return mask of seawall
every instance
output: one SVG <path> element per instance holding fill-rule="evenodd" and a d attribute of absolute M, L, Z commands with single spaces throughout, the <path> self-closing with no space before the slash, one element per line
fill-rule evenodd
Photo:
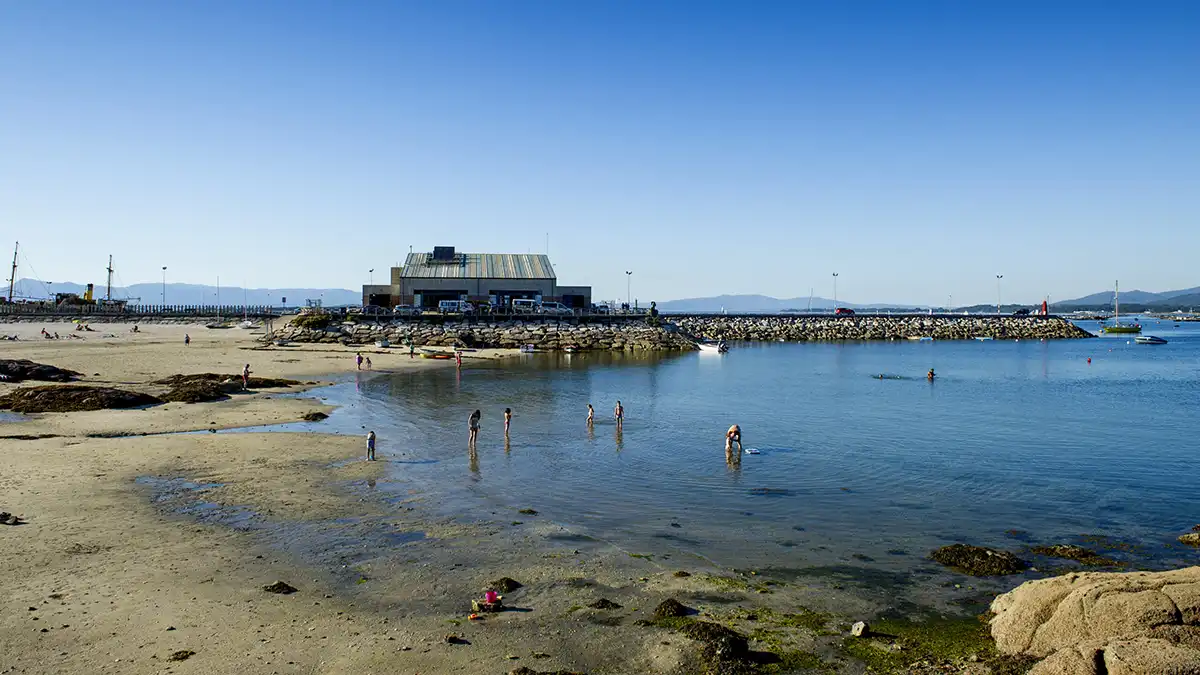
<path fill-rule="evenodd" d="M 411 343 L 418 347 L 445 347 L 452 346 L 512 348 L 530 344 L 539 349 L 556 350 L 569 346 L 584 350 L 625 351 L 675 351 L 695 349 L 696 339 L 739 341 L 802 341 L 887 340 L 929 337 L 939 340 L 958 340 L 986 337 L 997 339 L 1074 339 L 1094 336 L 1059 317 L 964 317 L 915 315 L 899 316 L 825 317 L 797 316 L 720 316 L 674 315 L 665 317 L 661 325 L 650 325 L 645 319 L 630 317 L 601 320 L 554 319 L 462 320 L 448 318 L 334 323 L 324 328 L 307 328 L 290 324 L 279 328 L 262 339 L 313 343 L 371 344 L 384 339 L 395 345 Z"/>

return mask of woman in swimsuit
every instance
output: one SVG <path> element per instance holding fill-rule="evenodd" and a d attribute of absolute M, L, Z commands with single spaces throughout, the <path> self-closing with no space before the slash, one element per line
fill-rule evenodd
<path fill-rule="evenodd" d="M 473 445 L 476 443 L 480 424 L 481 414 L 481 410 L 476 410 L 469 416 L 469 445 Z"/>

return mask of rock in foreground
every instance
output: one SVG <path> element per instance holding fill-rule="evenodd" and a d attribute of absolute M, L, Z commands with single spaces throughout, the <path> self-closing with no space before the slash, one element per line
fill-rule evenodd
<path fill-rule="evenodd" d="M 956 544 L 940 548 L 932 552 L 930 557 L 940 563 L 973 576 L 996 576 L 1020 573 L 1028 566 L 1012 553 L 963 544 Z"/>
<path fill-rule="evenodd" d="M 21 413 L 70 412 L 130 408 L 160 404 L 165 401 L 157 397 L 146 394 L 104 387 L 94 387 L 81 385 L 41 386 L 20 388 L 0 397 L 0 409 L 8 409 Z"/>
<path fill-rule="evenodd" d="M 1076 674 L 1141 675 L 1200 675 L 1200 566 L 1165 572 L 1106 573 L 1086 572 L 1028 582 L 996 598 L 992 605 L 991 633 L 1001 654 L 1042 658 L 1030 675 Z"/>

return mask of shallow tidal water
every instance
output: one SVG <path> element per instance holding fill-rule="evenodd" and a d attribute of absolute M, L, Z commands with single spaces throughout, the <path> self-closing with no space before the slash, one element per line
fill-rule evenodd
<path fill-rule="evenodd" d="M 1061 341 L 739 344 L 727 355 L 534 354 L 497 364 L 394 374 L 367 373 L 317 392 L 341 408 L 327 421 L 287 428 L 357 434 L 374 428 L 390 478 L 377 486 L 400 501 L 418 493 L 439 513 L 500 521 L 548 519 L 631 552 L 681 560 L 693 555 L 727 567 L 792 569 L 857 567 L 883 574 L 929 570 L 928 551 L 944 544 L 963 542 L 1014 550 L 1038 543 L 1080 543 L 1149 568 L 1196 563 L 1197 551 L 1175 544 L 1175 537 L 1200 521 L 1195 431 L 1200 419 L 1200 325 L 1147 321 L 1145 332 L 1171 341 L 1161 346 L 1134 345 L 1129 337 Z M 742 425 L 746 447 L 760 450 L 730 466 L 723 450 L 723 433 L 732 422 Z M 484 412 L 477 452 L 467 451 L 467 416 L 476 408 Z M 619 431 L 611 416 L 617 398 L 626 406 L 626 421 Z M 503 408 L 515 411 L 510 439 L 503 438 Z M 597 408 L 594 428 L 584 424 L 589 401 Z M 932 384 L 924 376 L 931 366 L 939 375 Z M 518 515 L 521 508 L 536 508 L 538 516 Z"/>

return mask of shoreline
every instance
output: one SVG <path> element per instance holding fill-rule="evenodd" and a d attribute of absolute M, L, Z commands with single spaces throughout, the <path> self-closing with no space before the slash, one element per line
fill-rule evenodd
<path fill-rule="evenodd" d="M 704 669 L 698 645 L 652 615 L 657 604 L 670 597 L 697 611 L 690 620 L 716 621 L 752 636 L 751 648 L 799 666 L 850 673 L 864 657 L 846 646 L 851 621 L 890 616 L 901 638 L 941 613 L 955 608 L 901 603 L 863 572 L 845 571 L 815 578 L 784 569 L 732 570 L 686 556 L 646 557 L 532 514 L 493 512 L 447 517 L 433 514 L 434 493 L 387 493 L 389 461 L 363 462 L 361 436 L 300 432 L 177 433 L 289 423 L 309 412 L 334 409 L 291 388 L 255 392 L 214 403 L 172 403 L 144 409 L 39 415 L 0 427 L 47 438 L 0 439 L 0 508 L 26 517 L 27 525 L 0 528 L 0 542 L 11 554 L 0 560 L 0 570 L 21 582 L 0 610 L 0 673 L 45 668 L 65 673 L 159 673 L 175 653 L 194 652 L 176 667 L 186 672 L 495 672 L 526 666 L 538 671 L 690 673 Z M 135 389 L 174 373 L 229 372 L 245 358 L 265 375 L 329 382 L 352 370 L 353 348 L 262 349 L 234 336 L 181 344 L 182 329 L 163 327 L 118 343 L 59 341 L 21 343 L 4 355 L 80 370 L 85 384 L 101 383 Z M 469 621 L 470 600 L 500 576 L 522 583 L 504 599 L 515 610 Z M 963 640 L 930 659 L 990 658 L 990 640 L 968 629 Z M 374 374 L 450 365 L 388 353 L 378 358 Z M 292 595 L 272 595 L 260 589 L 278 579 L 300 589 Z M 622 609 L 592 609 L 601 598 Z M 976 610 L 993 595 L 977 593 Z M 970 616 L 952 624 L 971 629 Z M 117 439 L 93 434 L 134 433 Z M 2 384 L 0 394 L 21 385 Z"/>

